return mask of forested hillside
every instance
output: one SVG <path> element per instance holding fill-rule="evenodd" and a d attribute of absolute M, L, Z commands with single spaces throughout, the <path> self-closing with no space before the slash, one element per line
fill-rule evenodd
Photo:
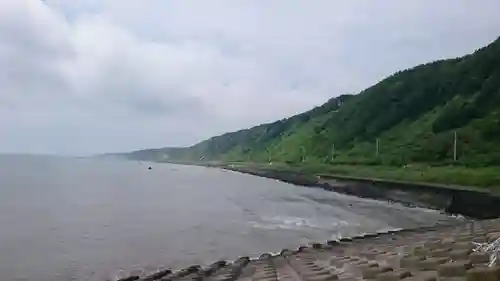
<path fill-rule="evenodd" d="M 187 148 L 168 148 L 135 152 L 127 156 L 134 159 L 160 160 L 166 157 L 176 160 L 214 160 L 262 162 L 266 161 L 291 163 L 308 162 L 399 165 L 413 163 L 454 163 L 478 166 L 500 164 L 500 38 L 490 45 L 464 57 L 427 63 L 410 69 L 398 72 L 356 95 L 344 95 L 331 99 L 321 106 L 286 119 L 214 137 Z M 457 161 L 453 161 L 454 140 L 456 134 Z"/>

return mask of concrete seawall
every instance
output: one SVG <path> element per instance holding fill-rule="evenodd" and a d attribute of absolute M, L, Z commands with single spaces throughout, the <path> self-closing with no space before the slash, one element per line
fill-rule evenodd
<path fill-rule="evenodd" d="M 297 185 L 319 188 L 335 192 L 359 197 L 375 199 L 401 203 L 410 206 L 421 207 L 439 210 L 452 214 L 458 214 L 477 219 L 490 219 L 500 217 L 500 197 L 496 195 L 476 190 L 460 187 L 401 182 L 376 179 L 353 178 L 341 176 L 312 175 L 283 170 L 225 166 L 220 168 L 262 177 L 270 178 Z"/>

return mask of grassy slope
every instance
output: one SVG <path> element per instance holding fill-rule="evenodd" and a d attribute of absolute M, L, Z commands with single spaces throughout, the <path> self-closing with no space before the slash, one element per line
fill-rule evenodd
<path fill-rule="evenodd" d="M 292 170 L 311 174 L 343 176 L 355 178 L 367 178 L 396 181 L 424 183 L 450 185 L 451 188 L 455 185 L 471 188 L 477 187 L 482 189 L 487 188 L 494 190 L 500 189 L 500 175 L 498 172 L 500 168 L 496 166 L 475 168 L 459 166 L 445 166 L 431 167 L 426 165 L 416 164 L 405 167 L 406 168 L 382 165 L 335 165 L 315 163 L 306 163 L 295 165 L 291 165 L 280 163 L 274 163 L 270 165 L 266 163 L 240 163 L 235 164 L 252 167 L 256 165 L 260 168 L 269 169 L 279 169 Z"/>
<path fill-rule="evenodd" d="M 324 170 L 361 176 L 387 177 L 397 179 L 447 182 L 477 185 L 492 185 L 500 182 L 490 168 L 473 169 L 464 167 L 484 167 L 500 165 L 500 38 L 490 45 L 462 58 L 434 62 L 396 73 L 357 95 L 334 98 L 321 106 L 290 118 L 211 138 L 188 148 L 165 149 L 157 151 L 136 152 L 132 158 L 154 158 L 160 160 L 156 155 L 168 153 L 174 160 L 207 160 L 286 163 L 290 165 L 300 163 L 305 167 L 320 167 Z M 395 168 L 410 163 L 416 163 L 443 167 L 423 171 Z M 453 163 L 453 132 L 458 134 L 458 161 Z M 379 143 L 379 155 L 375 153 L 376 139 Z M 447 167 L 450 163 L 463 166 L 453 168 Z M 365 165 L 354 169 L 351 165 Z"/>
<path fill-rule="evenodd" d="M 332 144 L 336 146 L 336 157 L 334 163 L 347 163 L 399 165 L 416 162 L 431 163 L 448 163 L 452 158 L 453 131 L 458 131 L 458 151 L 460 163 L 469 165 L 484 166 L 500 163 L 500 114 L 500 42 L 496 41 L 493 45 L 474 54 L 460 59 L 438 62 L 417 67 L 397 74 L 366 90 L 342 106 L 338 112 L 331 113 L 304 124 L 290 136 L 282 139 L 271 154 L 278 155 L 281 150 L 299 152 L 297 147 L 304 146 L 308 156 L 324 161 L 325 156 L 331 156 Z M 375 155 L 376 138 L 380 140 L 379 157 Z M 300 157 L 295 156 L 286 160 L 294 160 Z"/>

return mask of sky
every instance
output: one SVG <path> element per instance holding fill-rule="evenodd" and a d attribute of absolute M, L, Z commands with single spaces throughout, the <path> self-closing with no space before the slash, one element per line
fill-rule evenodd
<path fill-rule="evenodd" d="M 141 0 L 0 0 L 0 153 L 34 153 L 72 155 L 83 155 L 170 146 L 188 146 L 211 136 L 283 118 L 307 110 L 341 94 L 354 94 L 376 83 L 395 71 L 433 60 L 461 56 L 487 44 L 500 36 L 500 0 L 387 0 L 383 1 L 361 0 L 342 1 L 326 0 Z"/>

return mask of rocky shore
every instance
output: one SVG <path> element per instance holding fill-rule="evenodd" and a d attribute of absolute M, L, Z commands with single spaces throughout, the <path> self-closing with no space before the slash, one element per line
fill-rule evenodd
<path fill-rule="evenodd" d="M 490 260 L 489 253 L 473 251 L 475 246 L 472 242 L 492 242 L 500 236 L 500 219 L 477 221 L 444 221 L 438 225 L 417 229 L 380 233 L 313 244 L 293 249 L 283 249 L 279 255 L 265 254 L 253 260 L 243 256 L 234 262 L 218 261 L 207 267 L 193 266 L 174 272 L 167 270 L 144 276 L 130 276 L 119 281 L 145 280 L 180 281 L 220 281 L 225 280 L 251 281 L 255 280 L 270 281 L 321 281 L 340 280 L 351 281 L 364 280 L 387 281 L 432 281 L 436 280 L 459 281 L 495 281 L 500 280 L 500 266 L 487 267 Z"/>
<path fill-rule="evenodd" d="M 452 214 L 457 214 L 476 219 L 490 219 L 500 217 L 500 196 L 476 189 L 457 186 L 446 186 L 430 184 L 401 182 L 385 180 L 356 178 L 338 176 L 316 175 L 306 174 L 283 170 L 258 168 L 254 167 L 226 166 L 218 166 L 218 168 L 269 178 L 275 179 L 292 184 L 324 189 L 330 191 L 360 197 L 401 203 L 408 206 L 412 206 L 438 210 Z"/>

